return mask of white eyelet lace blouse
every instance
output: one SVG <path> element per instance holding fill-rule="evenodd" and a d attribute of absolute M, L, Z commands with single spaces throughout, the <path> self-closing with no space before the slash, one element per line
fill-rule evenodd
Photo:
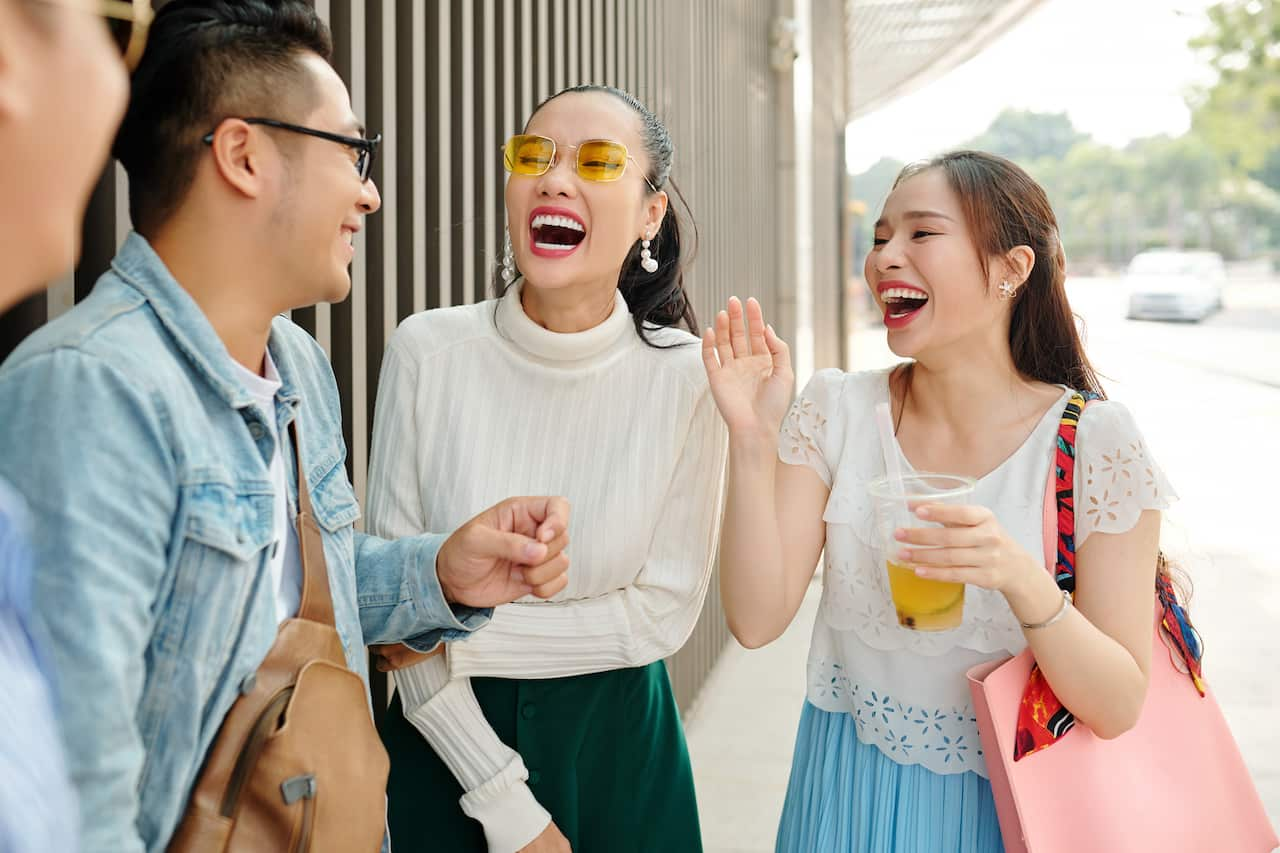
<path fill-rule="evenodd" d="M 917 632 L 898 625 L 875 532 L 867 482 L 886 472 L 876 433 L 874 406 L 889 399 L 888 370 L 851 373 L 830 369 L 816 373 L 783 420 L 778 451 L 783 462 L 810 466 L 832 490 L 823 517 L 827 525 L 822 598 L 807 665 L 807 699 L 820 709 L 853 714 L 858 736 L 901 764 L 919 764 L 936 773 L 974 772 L 987 777 L 965 674 L 972 665 L 1018 653 L 1026 646 L 1020 626 L 1000 593 L 968 586 L 963 621 L 958 628 L 941 632 Z M 1098 400 L 1087 405 L 1077 429 L 1076 548 L 1095 532 L 1120 534 L 1134 527 L 1143 509 L 1166 509 L 1177 496 L 1147 448 L 1133 419 L 1123 404 Z M 974 502 L 991 508 L 1010 535 L 1033 555 L 1043 555 L 1043 502 L 1061 414 L 1070 394 L 1066 388 L 1021 447 L 977 484 Z M 912 469 L 898 450 L 905 471 Z"/>

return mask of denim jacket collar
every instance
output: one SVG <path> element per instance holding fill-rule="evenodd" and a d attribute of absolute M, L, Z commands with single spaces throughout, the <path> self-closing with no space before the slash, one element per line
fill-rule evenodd
<path fill-rule="evenodd" d="M 281 386 L 276 395 L 277 403 L 286 405 L 290 409 L 296 411 L 297 407 L 301 401 L 301 394 L 296 384 L 297 370 L 291 350 L 279 340 L 279 336 L 273 326 L 268 342 L 268 346 L 280 380 Z"/>
<path fill-rule="evenodd" d="M 192 297 L 176 280 L 145 237 L 132 230 L 112 263 L 113 270 L 140 293 L 151 305 L 161 323 L 196 371 L 231 408 L 242 409 L 252 405 L 253 397 L 235 375 L 229 353 L 204 313 Z M 268 344 L 282 383 L 277 395 L 277 401 L 293 409 L 301 398 L 296 381 L 296 371 L 288 348 L 278 345 L 274 329 Z"/>

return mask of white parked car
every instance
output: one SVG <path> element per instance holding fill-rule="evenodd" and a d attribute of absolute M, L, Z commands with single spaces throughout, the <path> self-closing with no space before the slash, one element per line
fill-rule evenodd
<path fill-rule="evenodd" d="M 1128 301 L 1127 316 L 1131 319 L 1173 319 L 1198 321 L 1221 308 L 1225 269 L 1221 256 L 1212 251 L 1180 251 L 1161 249 L 1143 252 L 1134 257 L 1128 269 L 1125 282 Z"/>

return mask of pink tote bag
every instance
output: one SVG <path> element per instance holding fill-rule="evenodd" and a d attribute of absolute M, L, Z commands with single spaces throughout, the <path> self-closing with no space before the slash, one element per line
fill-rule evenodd
<path fill-rule="evenodd" d="M 1188 676 L 1177 668 L 1160 632 L 1160 607 L 1153 607 L 1153 666 L 1143 712 L 1134 728 L 1113 740 L 1100 739 L 1079 721 L 1058 742 L 1014 761 L 1014 743 L 1022 697 L 1035 661 L 1029 649 L 1014 658 L 976 666 L 967 672 L 1006 853 L 1269 853 L 1280 844 L 1221 710 L 1209 687 L 1201 698 Z M 1045 545 L 1047 565 L 1054 566 L 1058 515 L 1051 469 L 1045 504 Z"/>
<path fill-rule="evenodd" d="M 1186 675 L 1176 669 L 1157 631 L 1148 693 L 1141 718 L 1134 728 L 1114 740 L 1101 740 L 1079 722 L 1056 743 L 1014 762 L 1014 741 L 1020 703 L 1034 661 L 1028 651 L 1013 658 L 976 667 L 967 672 L 1006 853 L 1237 853 L 1270 853 L 1279 843 L 1211 688 L 1201 698 Z"/>

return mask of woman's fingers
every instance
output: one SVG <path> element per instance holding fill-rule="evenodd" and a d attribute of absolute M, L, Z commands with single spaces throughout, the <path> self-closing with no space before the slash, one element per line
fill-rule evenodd
<path fill-rule="evenodd" d="M 726 366 L 733 361 L 734 355 L 730 338 L 730 319 L 727 311 L 722 310 L 716 314 L 715 325 L 716 350 L 719 357 L 720 365 Z"/>
<path fill-rule="evenodd" d="M 792 370 L 788 345 L 778 336 L 771 325 L 765 325 L 764 337 L 766 345 L 772 357 L 774 373 L 788 373 Z"/>
<path fill-rule="evenodd" d="M 983 523 L 992 517 L 991 511 L 986 507 L 975 505 L 960 505 L 931 503 L 915 507 L 916 517 L 949 526 L 960 527 L 972 527 Z"/>
<path fill-rule="evenodd" d="M 983 530 L 971 527 L 906 527 L 895 530 L 894 536 L 897 541 L 909 545 L 928 547 L 976 547 L 986 543 L 987 536 Z"/>
<path fill-rule="evenodd" d="M 751 355 L 744 320 L 743 306 L 740 300 L 735 296 L 728 301 L 728 312 L 731 344 L 735 358 L 743 358 Z"/>
<path fill-rule="evenodd" d="M 916 575 L 931 580 L 943 582 L 975 585 L 990 588 L 985 581 L 985 578 L 976 573 L 973 568 L 939 568 L 928 567 L 917 570 Z"/>
<path fill-rule="evenodd" d="M 758 301 L 754 297 L 747 299 L 746 308 L 747 332 L 751 355 L 761 355 L 769 351 L 765 336 L 765 326 L 761 307 Z"/>
<path fill-rule="evenodd" d="M 702 356 L 705 368 L 709 376 L 713 375 L 721 366 L 716 353 L 716 342 L 715 333 L 713 328 L 706 328 L 702 334 Z"/>
<path fill-rule="evenodd" d="M 899 548 L 897 556 L 898 560 L 913 566 L 934 567 L 975 567 L 982 562 L 982 554 L 974 547 L 953 547 L 951 548 Z"/>
<path fill-rule="evenodd" d="M 714 325 L 702 334 L 702 352 L 704 364 L 709 374 L 737 359 L 770 353 L 774 373 L 789 372 L 791 368 L 789 347 L 764 320 L 760 303 L 754 298 L 749 298 L 745 305 L 736 297 L 731 297 L 726 308 L 716 314 Z"/>

